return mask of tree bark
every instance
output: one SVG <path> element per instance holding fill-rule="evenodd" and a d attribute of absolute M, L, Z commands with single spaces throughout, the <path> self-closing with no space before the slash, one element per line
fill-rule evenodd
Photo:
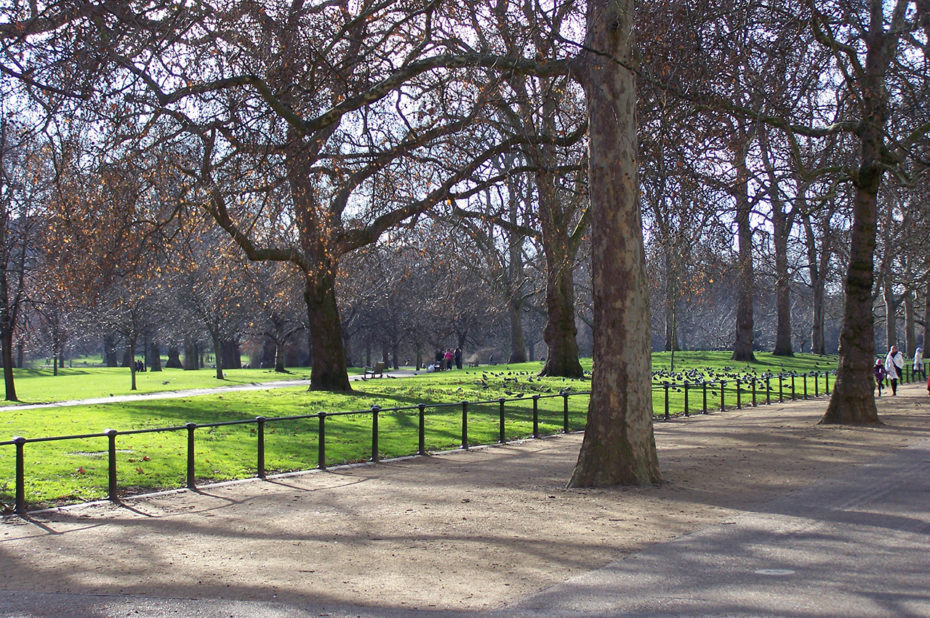
<path fill-rule="evenodd" d="M 508 363 L 522 363 L 527 361 L 527 356 L 522 317 L 524 300 L 523 291 L 524 270 L 522 250 L 523 236 L 514 233 L 510 235 L 508 270 L 511 290 L 511 295 L 508 301 L 508 306 L 510 326 L 510 353 Z M 516 210 L 515 207 L 512 211 L 512 223 L 516 223 Z"/>
<path fill-rule="evenodd" d="M 196 370 L 200 368 L 199 359 L 199 352 L 195 341 L 187 339 L 189 340 L 185 340 L 184 349 L 184 355 L 183 370 Z"/>
<path fill-rule="evenodd" d="M 341 324 L 336 301 L 335 288 L 336 264 L 332 264 L 315 273 L 307 275 L 304 296 L 307 308 L 310 327 L 310 342 L 313 361 L 310 390 L 341 391 L 352 391 L 348 378 Z"/>
<path fill-rule="evenodd" d="M 547 311 L 547 322 L 543 333 L 548 349 L 548 356 L 540 375 L 579 378 L 583 377 L 583 370 L 579 361 L 577 339 L 577 328 L 575 323 L 573 274 L 570 265 L 566 264 L 561 268 L 547 267 L 546 307 Z"/>
<path fill-rule="evenodd" d="M 753 342 L 754 336 L 753 298 L 754 274 L 752 251 L 751 205 L 748 193 L 748 180 L 749 174 L 746 161 L 749 137 L 743 134 L 735 159 L 737 177 L 735 189 L 736 205 L 736 219 L 738 231 L 738 259 L 736 329 L 732 360 L 742 362 L 754 362 Z M 740 125 L 739 130 L 744 133 L 744 128 Z"/>
<path fill-rule="evenodd" d="M 820 422 L 824 424 L 880 424 L 873 392 L 872 366 L 874 355 L 874 320 L 872 310 L 873 275 L 877 228 L 877 197 L 883 176 L 882 159 L 884 125 L 887 118 L 887 93 L 882 79 L 889 61 L 888 54 L 894 51 L 884 32 L 883 8 L 880 0 L 872 0 L 865 71 L 858 89 L 862 99 L 861 151 L 859 168 L 854 181 L 855 189 L 852 226 L 850 232 L 850 253 L 845 282 L 845 304 L 843 325 L 840 337 L 837 377 L 827 410 Z"/>
<path fill-rule="evenodd" d="M 5 390 L 5 400 L 10 401 L 18 401 L 15 387 L 15 383 L 13 369 L 12 328 L 0 328 L 0 348 L 2 348 L 2 356 Z"/>
<path fill-rule="evenodd" d="M 131 391 L 137 391 L 135 358 L 136 344 L 134 337 L 129 342 L 126 352 L 127 356 L 132 360 L 127 364 L 130 369 L 131 381 Z"/>
<path fill-rule="evenodd" d="M 149 370 L 153 372 L 158 372 L 162 371 L 162 367 L 160 353 L 161 355 L 159 343 L 155 342 L 151 342 L 151 349 L 150 366 Z"/>
<path fill-rule="evenodd" d="M 104 337 L 103 346 L 104 364 L 108 367 L 118 367 L 118 359 L 116 347 L 114 339 L 112 335 L 108 335 Z"/>
<path fill-rule="evenodd" d="M 825 271 L 827 264 L 827 241 L 825 237 L 819 253 L 810 214 L 806 212 L 802 214 L 807 246 L 808 267 L 812 291 L 811 340 L 811 353 L 825 355 L 824 326 Z"/>
<path fill-rule="evenodd" d="M 661 481 L 653 431 L 649 334 L 650 328 L 641 217 L 638 199 L 636 124 L 636 93 L 633 73 L 613 59 L 632 65 L 633 0 L 592 0 L 588 2 L 586 50 L 580 58 L 580 76 L 586 95 L 589 124 L 589 167 L 594 303 L 594 373 L 585 436 L 569 486 L 645 485 Z"/>
<path fill-rule="evenodd" d="M 927 279 L 925 286 L 925 293 L 924 300 L 925 298 L 924 317 L 924 328 L 922 344 L 925 349 L 925 354 L 927 353 L 926 350 L 930 344 L 930 324 L 930 272 L 928 272 Z"/>
<path fill-rule="evenodd" d="M 773 236 L 775 267 L 776 331 L 775 343 L 773 354 L 777 356 L 793 356 L 791 321 L 790 278 L 788 270 L 788 240 L 791 230 L 791 218 L 785 213 L 783 205 L 779 199 L 772 199 Z"/>
<path fill-rule="evenodd" d="M 665 322 L 665 334 L 664 351 L 674 352 L 680 348 L 678 346 L 676 316 L 676 308 L 678 296 L 677 273 L 673 271 L 673 260 L 671 254 L 672 248 L 668 246 L 668 240 L 663 248 L 663 259 L 665 271 L 665 296 L 664 300 Z"/>
<path fill-rule="evenodd" d="M 167 357 L 166 368 L 179 369 L 183 368 L 180 358 L 180 352 L 177 346 L 170 346 L 167 351 L 168 359 Z"/>
<path fill-rule="evenodd" d="M 214 333 L 212 336 L 214 351 L 214 361 L 216 373 L 215 374 L 216 379 L 220 380 L 224 380 L 223 365 L 223 350 L 222 352 L 223 343 L 218 335 Z"/>
<path fill-rule="evenodd" d="M 913 357 L 916 347 L 916 331 L 914 299 L 914 292 L 911 290 L 907 290 L 904 295 L 903 301 L 905 322 L 904 326 L 905 332 L 905 348 L 907 356 Z"/>
<path fill-rule="evenodd" d="M 240 349 L 238 340 L 232 339 L 224 339 L 222 343 L 223 366 L 225 370 L 236 369 L 241 369 L 242 367 Z"/>

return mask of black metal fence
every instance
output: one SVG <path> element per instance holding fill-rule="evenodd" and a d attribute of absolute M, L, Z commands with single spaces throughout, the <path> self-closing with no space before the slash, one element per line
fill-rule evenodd
<path fill-rule="evenodd" d="M 267 423 L 317 419 L 317 469 L 327 469 L 326 442 L 327 420 L 335 417 L 364 414 L 371 415 L 371 461 L 379 462 L 379 418 L 382 413 L 396 413 L 416 411 L 418 418 L 418 442 L 417 455 L 426 455 L 426 423 L 427 409 L 434 410 L 456 408 L 461 409 L 460 448 L 465 449 L 479 444 L 470 442 L 468 428 L 470 407 L 496 405 L 498 413 L 498 443 L 507 443 L 507 403 L 520 402 L 524 405 L 531 401 L 532 411 L 532 438 L 540 438 L 540 399 L 562 398 L 562 433 L 570 433 L 569 397 L 581 395 L 590 395 L 590 391 L 564 391 L 557 394 L 547 395 L 536 394 L 529 397 L 502 398 L 491 400 L 442 404 L 423 404 L 386 408 L 373 405 L 370 409 L 340 412 L 320 412 L 312 414 L 277 417 L 264 417 L 209 423 L 188 423 L 178 426 L 119 431 L 115 429 L 107 429 L 100 433 L 34 438 L 15 437 L 11 440 L 0 442 L 0 446 L 15 446 L 15 488 L 14 513 L 23 514 L 27 511 L 25 489 L 25 445 L 67 440 L 107 439 L 107 455 L 108 499 L 119 503 L 119 490 L 117 470 L 117 437 L 151 433 L 186 432 L 187 444 L 186 487 L 196 489 L 195 465 L 196 461 L 195 435 L 197 430 L 237 425 L 254 425 L 256 436 L 256 477 L 266 478 L 265 453 L 265 428 Z"/>
<path fill-rule="evenodd" d="M 668 421 L 672 414 L 670 399 L 670 392 L 683 392 L 683 404 L 680 413 L 687 417 L 693 412 L 708 414 L 711 409 L 727 410 L 729 388 L 729 404 L 740 410 L 745 405 L 755 407 L 761 403 L 768 405 L 775 400 L 780 403 L 786 400 L 806 399 L 830 394 L 830 382 L 832 371 L 812 371 L 807 373 L 785 372 L 777 374 L 747 375 L 727 380 L 698 380 L 678 382 L 663 381 L 652 386 L 664 393 L 664 413 L 661 417 Z M 824 388 L 822 394 L 819 387 L 823 380 Z M 699 403 L 692 403 L 692 398 L 697 398 Z"/>
<path fill-rule="evenodd" d="M 267 423 L 317 419 L 317 469 L 326 469 L 326 433 L 327 419 L 343 416 L 365 414 L 371 414 L 371 461 L 379 461 L 379 418 L 381 414 L 416 411 L 418 418 L 418 442 L 417 455 L 427 455 L 425 422 L 427 409 L 461 408 L 460 449 L 478 445 L 468 440 L 469 407 L 498 405 L 498 443 L 506 443 L 506 406 L 508 402 L 532 402 L 532 438 L 540 437 L 540 417 L 539 402 L 543 399 L 562 398 L 562 433 L 570 433 L 569 396 L 590 395 L 590 391 L 566 391 L 556 394 L 480 401 L 381 408 L 375 405 L 366 410 L 272 417 L 259 417 L 239 420 L 120 431 L 108 429 L 100 433 L 34 438 L 15 437 L 8 441 L 0 441 L 0 446 L 15 446 L 15 492 L 14 513 L 26 513 L 25 478 L 25 445 L 67 440 L 107 438 L 108 500 L 119 502 L 117 466 L 117 437 L 149 433 L 186 432 L 187 444 L 186 487 L 196 489 L 195 466 L 196 459 L 195 436 L 197 430 L 237 425 L 254 425 L 256 436 L 256 477 L 266 478 L 265 453 L 265 428 Z M 732 380 L 661 382 L 652 387 L 663 392 L 664 411 L 656 417 L 669 420 L 673 414 L 688 416 L 693 412 L 707 414 L 713 409 L 724 411 L 729 403 L 739 409 L 746 405 L 752 406 L 820 396 L 819 384 L 823 378 L 825 387 L 822 394 L 829 395 L 831 372 L 808 372 L 739 377 Z M 683 405 L 680 412 L 672 410 L 670 392 L 683 392 Z M 907 365 L 903 382 L 912 382 L 922 376 Z M 691 402 L 696 397 L 700 405 Z"/>

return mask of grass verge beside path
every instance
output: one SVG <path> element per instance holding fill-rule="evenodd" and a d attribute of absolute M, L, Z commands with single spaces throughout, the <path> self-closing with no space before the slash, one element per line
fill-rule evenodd
<path fill-rule="evenodd" d="M 405 379 L 382 378 L 353 383 L 354 394 L 308 392 L 304 386 L 261 391 L 215 393 L 183 398 L 29 410 L 8 410 L 0 413 L 0 438 L 21 435 L 28 438 L 95 433 L 111 428 L 121 431 L 249 419 L 370 409 L 375 404 L 383 409 L 379 416 L 379 457 L 392 457 L 416 453 L 418 444 L 418 411 L 393 411 L 395 407 L 494 400 L 493 404 L 469 406 L 468 435 L 470 445 L 498 441 L 498 398 L 521 398 L 506 404 L 506 439 L 511 440 L 532 436 L 532 396 L 557 394 L 561 389 L 587 390 L 591 382 L 537 377 L 540 362 L 521 365 L 472 368 L 458 371 L 425 374 Z M 25 445 L 26 499 L 33 506 L 61 504 L 103 498 L 107 491 L 107 442 L 105 437 L 30 444 Z M 131 492 L 184 486 L 187 448 L 186 431 L 117 437 L 117 465 L 120 490 Z M 219 480 L 248 477 L 256 473 L 257 426 L 250 424 L 196 430 L 196 478 Z M 317 467 L 319 421 L 315 419 L 270 422 L 265 426 L 266 468 L 270 473 Z M 326 422 L 326 465 L 368 460 L 372 456 L 371 414 L 329 416 Z M 66 400 L 99 396 L 116 377 L 128 382 L 127 370 L 89 369 L 55 377 L 33 375 L 33 390 Z M 461 442 L 462 414 L 460 405 L 427 409 L 425 428 L 427 451 L 457 448 Z M 141 392 L 156 392 L 159 386 L 188 389 L 210 384 L 203 372 L 168 372 L 139 374 Z M 747 366 L 733 367 L 724 352 L 676 353 L 676 370 L 701 369 L 721 374 L 747 370 Z M 803 355 L 784 361 L 760 354 L 760 363 L 748 369 L 759 374 L 777 369 L 808 371 L 830 365 L 828 359 Z M 15 451 L 12 446 L 0 447 L 0 502 L 7 506 L 13 503 Z M 541 434 L 562 431 L 562 397 L 539 399 Z M 588 397 L 569 397 L 570 428 L 575 431 L 584 427 Z M 260 370 L 229 372 L 229 383 L 262 382 L 275 373 Z M 664 391 L 654 390 L 654 413 L 663 414 Z M 672 391 L 670 397 L 680 413 L 683 393 Z M 654 355 L 654 369 L 666 372 L 662 354 Z M 66 380 L 89 383 L 68 391 Z M 277 374 L 284 379 L 299 379 L 303 373 Z"/>
<path fill-rule="evenodd" d="M 113 395 L 125 395 L 238 385 L 291 380 L 310 379 L 310 368 L 299 368 L 285 374 L 263 369 L 243 369 L 224 371 L 224 380 L 216 380 L 214 368 L 189 371 L 177 369 L 165 369 L 159 372 L 141 372 L 136 374 L 137 390 L 131 391 L 131 377 L 129 368 L 85 367 L 86 368 L 59 369 L 59 375 L 53 376 L 51 369 L 15 369 L 14 373 L 18 402 L 6 402 L 2 405 L 31 404 L 106 397 Z"/>

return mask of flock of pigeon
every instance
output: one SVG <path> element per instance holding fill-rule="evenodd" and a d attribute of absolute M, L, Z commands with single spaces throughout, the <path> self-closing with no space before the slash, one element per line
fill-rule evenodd
<path fill-rule="evenodd" d="M 572 391 L 574 387 L 568 382 L 580 382 L 584 379 L 562 378 L 562 382 L 566 384 L 556 392 L 551 383 L 539 377 L 536 372 L 504 371 L 486 371 L 481 374 L 481 379 L 474 382 L 476 386 L 484 390 L 494 387 L 500 387 L 507 396 L 524 397 L 527 393 L 546 394 L 556 393 L 561 394 Z M 591 375 L 586 372 L 587 379 Z"/>
<path fill-rule="evenodd" d="M 662 388 L 668 386 L 670 390 L 681 391 L 686 383 L 690 386 L 701 386 L 705 384 L 729 384 L 734 385 L 738 382 L 742 384 L 749 384 L 754 381 L 758 384 L 763 384 L 768 380 L 771 388 L 773 382 L 776 387 L 781 379 L 782 386 L 789 386 L 792 378 L 802 379 L 806 376 L 812 378 L 824 375 L 827 370 L 817 369 L 806 372 L 794 372 L 788 371 L 782 366 L 780 372 L 774 373 L 770 371 L 760 372 L 748 365 L 745 370 L 740 371 L 732 367 L 724 367 L 720 369 L 692 369 L 684 371 L 673 372 L 665 368 L 653 371 L 653 385 Z"/>

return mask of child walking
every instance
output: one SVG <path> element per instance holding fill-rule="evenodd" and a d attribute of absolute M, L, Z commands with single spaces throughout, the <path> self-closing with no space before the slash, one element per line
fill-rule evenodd
<path fill-rule="evenodd" d="M 873 368 L 873 372 L 875 379 L 878 392 L 878 397 L 881 397 L 882 386 L 887 374 L 881 358 L 878 358 Z"/>

